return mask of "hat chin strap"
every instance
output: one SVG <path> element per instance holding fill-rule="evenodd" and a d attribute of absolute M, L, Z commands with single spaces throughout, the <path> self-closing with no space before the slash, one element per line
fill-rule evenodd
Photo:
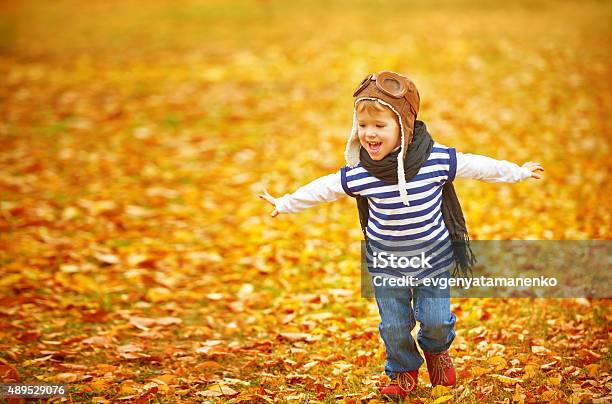
<path fill-rule="evenodd" d="M 410 206 L 408 196 L 406 189 L 406 184 L 404 166 L 404 157 L 406 150 L 405 134 L 401 118 L 397 120 L 399 120 L 401 129 L 401 148 L 400 152 L 397 157 L 398 163 L 397 167 L 397 171 L 399 191 L 400 197 L 402 201 L 406 206 Z"/>
<path fill-rule="evenodd" d="M 377 98 L 371 97 L 363 97 L 356 99 L 354 104 L 353 127 L 349 136 L 345 150 L 345 158 L 347 165 L 351 168 L 355 167 L 360 162 L 359 153 L 361 146 L 358 138 L 357 129 L 357 120 L 356 107 L 357 103 L 363 100 L 374 100 L 390 108 L 397 116 L 400 127 L 401 141 L 401 150 L 397 157 L 398 163 L 398 171 L 397 173 L 400 198 L 405 206 L 410 206 L 408 195 L 406 189 L 406 183 L 404 169 L 404 156 L 407 148 L 405 132 L 400 114 L 395 109 L 395 108 L 386 102 Z"/>
<path fill-rule="evenodd" d="M 356 167 L 360 160 L 359 157 L 359 151 L 361 146 L 358 138 L 357 129 L 357 119 L 356 110 L 355 108 L 353 119 L 353 125 L 345 150 L 345 161 L 350 168 Z"/>

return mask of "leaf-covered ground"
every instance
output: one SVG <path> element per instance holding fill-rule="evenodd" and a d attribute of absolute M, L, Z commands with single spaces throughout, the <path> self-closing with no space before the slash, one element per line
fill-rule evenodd
<path fill-rule="evenodd" d="M 255 197 L 264 187 L 277 196 L 340 167 L 352 116 L 352 90 L 367 72 L 386 69 L 404 72 L 415 80 L 423 97 L 420 115 L 438 141 L 461 150 L 519 162 L 540 161 L 546 169 L 545 179 L 513 185 L 456 181 L 473 239 L 610 239 L 610 138 L 612 6 L 606 1 L 504 1 L 422 1 L 408 3 L 352 1 L 182 1 L 25 1 L 0 3 L 0 382 L 67 383 L 71 390 L 67 402 L 292 402 L 377 401 L 376 388 L 384 383 L 384 348 L 377 331 L 378 317 L 374 300 L 359 298 L 359 229 L 354 201 L 349 198 L 295 215 L 269 218 L 269 207 Z M 452 299 L 458 335 L 451 350 L 460 377 L 456 389 L 430 388 L 424 367 L 413 402 L 610 402 L 610 301 L 583 299 Z"/>

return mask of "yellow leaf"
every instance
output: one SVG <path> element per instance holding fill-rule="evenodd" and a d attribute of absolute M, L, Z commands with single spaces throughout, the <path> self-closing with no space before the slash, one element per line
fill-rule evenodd
<path fill-rule="evenodd" d="M 490 372 L 490 369 L 488 369 L 481 367 L 475 366 L 470 369 L 470 373 L 471 373 L 473 377 L 478 377 L 485 374 Z"/>
<path fill-rule="evenodd" d="M 176 376 L 172 374 L 163 374 L 165 375 L 161 375 L 154 378 L 153 381 L 160 381 L 166 384 L 172 384 L 175 382 L 176 378 Z"/>
<path fill-rule="evenodd" d="M 195 235 L 191 232 L 183 230 L 178 230 L 173 232 L 173 236 L 174 236 L 176 241 L 179 242 L 191 242 L 195 240 L 196 239 L 196 235 Z"/>
<path fill-rule="evenodd" d="M 126 380 L 120 385 L 120 389 L 119 390 L 121 395 L 130 395 L 139 393 L 139 392 L 141 385 L 131 380 Z"/>
<path fill-rule="evenodd" d="M 113 383 L 113 381 L 109 379 L 101 378 L 95 378 L 90 384 L 90 386 L 94 391 L 99 392 L 107 392 L 109 388 Z"/>
<path fill-rule="evenodd" d="M 75 218 L 79 216 L 80 214 L 80 210 L 72 206 L 65 208 L 62 212 L 61 216 L 63 220 L 70 220 Z"/>
<path fill-rule="evenodd" d="M 542 393 L 540 397 L 542 401 L 555 402 L 556 400 L 556 392 L 552 390 L 550 390 Z"/>
<path fill-rule="evenodd" d="M 488 375 L 495 378 L 496 378 L 500 381 L 505 384 L 513 384 L 520 383 L 523 381 L 522 380 L 515 378 L 513 378 L 502 375 L 492 374 L 494 375 Z"/>
<path fill-rule="evenodd" d="M 161 287 L 156 287 L 148 290 L 147 295 L 148 298 L 154 303 L 165 301 L 172 299 L 173 295 L 171 291 L 169 289 Z"/>
<path fill-rule="evenodd" d="M 524 369 L 525 373 L 525 374 L 522 379 L 524 380 L 528 380 L 533 378 L 537 375 L 538 371 L 538 366 L 535 364 L 527 364 Z"/>
<path fill-rule="evenodd" d="M 451 387 L 441 385 L 437 385 L 432 389 L 431 394 L 432 397 L 441 397 L 446 395 L 451 391 Z"/>
<path fill-rule="evenodd" d="M 512 398 L 512 401 L 517 403 L 519 404 L 523 404 L 526 397 L 526 393 L 525 395 L 524 390 L 519 383 L 518 385 L 517 383 L 514 394 Z"/>
<path fill-rule="evenodd" d="M 503 357 L 498 355 L 499 356 L 494 356 L 488 359 L 488 363 L 494 366 L 495 370 L 498 371 L 506 368 L 507 366 L 507 362 Z"/>
<path fill-rule="evenodd" d="M 431 403 L 434 404 L 438 404 L 446 402 L 452 399 L 453 399 L 454 396 L 452 395 L 447 395 L 438 398 Z"/>
<path fill-rule="evenodd" d="M 557 376 L 559 377 L 550 377 L 546 379 L 547 383 L 551 385 L 558 386 L 560 385 L 562 379 L 561 376 Z"/>
<path fill-rule="evenodd" d="M 599 371 L 601 367 L 601 365 L 599 364 L 591 364 L 586 366 L 585 367 L 586 371 L 589 376 L 594 378 L 598 376 L 599 375 Z"/>
<path fill-rule="evenodd" d="M 89 276 L 78 273 L 73 277 L 73 281 L 72 285 L 75 290 L 83 292 L 87 292 L 100 291 L 100 284 L 94 280 Z"/>

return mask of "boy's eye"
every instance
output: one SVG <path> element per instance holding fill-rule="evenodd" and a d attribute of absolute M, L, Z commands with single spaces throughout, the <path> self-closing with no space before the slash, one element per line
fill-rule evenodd
<path fill-rule="evenodd" d="M 383 128 L 387 126 L 383 124 L 382 124 L 376 124 L 377 129 L 378 128 Z M 363 128 L 364 127 L 367 125 L 363 124 L 359 124 L 359 127 Z"/>

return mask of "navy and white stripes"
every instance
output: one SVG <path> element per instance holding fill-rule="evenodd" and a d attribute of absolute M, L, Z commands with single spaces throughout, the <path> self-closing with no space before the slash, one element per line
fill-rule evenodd
<path fill-rule="evenodd" d="M 371 272 L 400 276 L 409 275 L 419 279 L 435 275 L 444 271 L 453 261 L 452 247 L 449 234 L 444 222 L 441 209 L 442 197 L 442 188 L 445 183 L 454 179 L 457 168 L 456 153 L 455 149 L 435 143 L 429 158 L 414 177 L 406 185 L 410 206 L 405 205 L 400 198 L 399 185 L 386 182 L 371 175 L 359 164 L 353 168 L 346 166 L 341 169 L 341 182 L 345 193 L 353 197 L 360 195 L 368 198 L 369 214 L 366 230 L 368 241 L 368 265 Z M 398 251 L 393 254 L 400 256 L 415 256 L 417 248 L 419 253 L 424 252 L 432 257 L 431 268 L 402 270 L 372 268 L 370 260 L 374 251 Z"/>

